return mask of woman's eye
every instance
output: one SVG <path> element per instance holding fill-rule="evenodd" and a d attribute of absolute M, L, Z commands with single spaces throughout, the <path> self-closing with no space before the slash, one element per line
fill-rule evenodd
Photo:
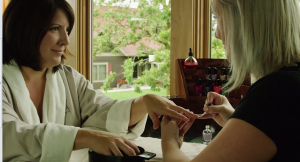
<path fill-rule="evenodd" d="M 54 27 L 49 30 L 58 31 L 59 29 L 59 27 Z"/>
<path fill-rule="evenodd" d="M 212 17 L 215 19 L 217 19 L 217 17 L 215 16 Z"/>

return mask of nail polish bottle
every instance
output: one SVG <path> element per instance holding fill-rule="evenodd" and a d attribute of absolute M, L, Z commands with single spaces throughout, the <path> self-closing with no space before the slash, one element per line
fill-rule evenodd
<path fill-rule="evenodd" d="M 225 87 L 225 85 L 228 81 L 226 80 L 227 79 L 223 80 L 222 84 L 223 82 L 223 86 L 221 90 L 222 91 L 222 95 L 226 96 L 224 97 L 229 97 L 229 94 L 226 92 L 225 91 L 229 88 Z"/>
<path fill-rule="evenodd" d="M 212 81 L 215 81 L 217 78 L 217 68 L 215 66 L 213 69 L 212 67 L 212 72 L 211 77 Z"/>
<path fill-rule="evenodd" d="M 202 133 L 204 142 L 205 145 L 206 143 L 206 145 L 210 143 L 212 139 L 212 131 L 210 130 L 210 126 L 208 125 L 206 125 L 205 128 Z"/>
<path fill-rule="evenodd" d="M 214 92 L 219 93 L 217 94 L 221 94 L 221 90 L 220 79 L 216 79 L 215 82 L 214 88 Z"/>
<path fill-rule="evenodd" d="M 189 53 L 189 57 L 185 59 L 184 63 L 184 67 L 183 68 L 187 70 L 196 70 L 198 66 L 198 64 L 197 60 L 193 57 L 192 48 L 188 49 L 190 50 Z"/>
<path fill-rule="evenodd" d="M 212 91 L 211 80 L 212 79 L 207 79 L 206 81 L 206 85 L 205 90 L 206 96 L 208 93 L 208 92 Z"/>
<path fill-rule="evenodd" d="M 206 69 L 206 79 L 211 79 L 211 69 L 212 68 L 208 67 Z"/>
<path fill-rule="evenodd" d="M 202 88 L 201 79 L 197 79 L 196 81 L 196 85 L 195 90 L 196 88 L 196 94 L 197 96 L 201 96 L 202 94 Z"/>
<path fill-rule="evenodd" d="M 222 68 L 221 71 L 221 75 L 220 78 L 222 82 L 224 80 L 227 79 L 227 70 L 224 68 Z"/>

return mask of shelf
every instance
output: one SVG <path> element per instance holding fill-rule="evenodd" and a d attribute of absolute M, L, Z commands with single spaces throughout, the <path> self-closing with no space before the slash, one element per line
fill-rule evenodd
<path fill-rule="evenodd" d="M 181 98 L 187 101 L 204 100 L 206 100 L 207 96 L 197 96 L 195 88 L 197 79 L 201 79 L 202 88 L 203 87 L 205 87 L 206 83 L 206 69 L 207 67 L 211 67 L 211 68 L 215 67 L 219 70 L 217 72 L 218 76 L 217 79 L 220 79 L 221 71 L 222 67 L 223 68 L 229 69 L 227 67 L 228 63 L 227 60 L 223 59 L 196 59 L 198 63 L 198 66 L 196 70 L 186 70 L 183 68 L 184 60 L 186 59 L 177 59 L 177 69 L 178 67 L 177 74 L 178 77 L 177 82 L 177 86 L 176 84 L 177 89 L 176 94 Z M 239 103 L 240 99 L 245 95 L 250 87 L 250 77 L 248 76 L 243 83 L 243 85 L 230 93 L 229 92 L 229 97 L 227 97 L 230 103 L 235 105 Z"/>

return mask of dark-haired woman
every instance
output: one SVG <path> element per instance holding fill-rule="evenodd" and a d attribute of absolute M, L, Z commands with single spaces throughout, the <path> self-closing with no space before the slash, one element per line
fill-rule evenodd
<path fill-rule="evenodd" d="M 69 4 L 64 0 L 12 0 L 5 11 L 3 19 L 3 28 L 4 32 L 3 43 L 3 99 L 2 103 L 3 109 L 3 161 L 44 161 L 59 162 L 68 161 L 73 150 L 89 148 L 98 153 L 109 155 L 122 156 L 121 149 L 128 155 L 134 155 L 139 152 L 138 147 L 128 140 L 136 138 L 143 132 L 148 113 L 154 124 L 154 129 L 159 126 L 158 116 L 167 115 L 184 120 L 197 116 L 192 113 L 157 95 L 147 95 L 136 98 L 124 100 L 115 100 L 105 96 L 102 92 L 93 90 L 92 85 L 79 73 L 69 66 L 64 66 L 61 62 L 68 53 L 69 36 L 74 23 L 74 13 Z M 88 129 L 82 129 L 83 127 L 104 130 L 100 131 Z M 184 115 L 177 112 L 184 111 Z"/>

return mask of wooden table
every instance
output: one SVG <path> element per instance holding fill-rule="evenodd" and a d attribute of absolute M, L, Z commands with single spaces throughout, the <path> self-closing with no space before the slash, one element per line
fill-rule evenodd
<path fill-rule="evenodd" d="M 142 147 L 147 151 L 151 152 L 156 153 L 156 156 L 150 160 L 145 160 L 148 162 L 163 162 L 162 157 L 161 140 L 157 138 L 147 137 L 140 137 L 140 138 L 134 141 L 133 141 L 137 146 L 141 146 Z M 206 145 L 198 143 L 192 143 L 184 142 L 181 148 L 182 151 L 191 159 L 192 159 L 198 155 L 206 146 Z M 88 149 L 80 149 L 82 150 L 73 151 L 71 155 L 70 162 L 87 162 L 89 161 L 88 156 Z"/>

